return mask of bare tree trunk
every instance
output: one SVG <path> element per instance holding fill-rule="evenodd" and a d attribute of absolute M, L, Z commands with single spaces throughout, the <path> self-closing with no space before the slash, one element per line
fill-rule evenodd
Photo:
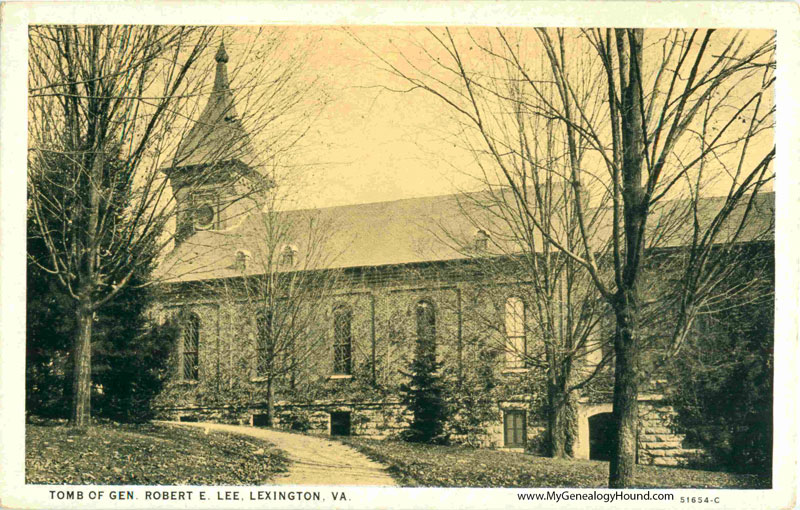
<path fill-rule="evenodd" d="M 271 374 L 267 379 L 267 398 L 266 421 L 266 425 L 269 427 L 273 427 L 274 411 L 274 394 L 273 377 Z"/>
<path fill-rule="evenodd" d="M 83 249 L 80 259 L 79 277 L 81 284 L 77 309 L 78 326 L 74 343 L 74 367 L 73 400 L 71 420 L 73 426 L 82 428 L 91 426 L 91 364 L 92 332 L 94 309 L 91 297 L 92 288 L 96 286 L 95 275 L 97 256 L 96 239 L 98 222 L 99 196 L 97 183 L 101 182 L 105 160 L 103 151 L 101 146 L 95 153 L 88 178 L 85 182 L 85 192 L 88 196 L 87 206 L 83 212 L 86 216 Z"/>
<path fill-rule="evenodd" d="M 638 393 L 640 369 L 639 364 L 639 349 L 636 332 L 636 303 L 634 299 L 622 299 L 616 311 L 617 323 L 615 339 L 615 375 L 613 405 L 613 417 L 617 426 L 614 441 L 614 447 L 609 470 L 609 488 L 632 487 L 636 460 L 638 423 Z"/>
<path fill-rule="evenodd" d="M 646 194 L 643 184 L 644 141 L 643 116 L 644 107 L 641 80 L 643 29 L 626 30 L 616 29 L 616 42 L 618 51 L 620 84 L 622 104 L 620 112 L 622 139 L 622 187 L 624 227 L 625 261 L 621 273 L 616 275 L 618 290 L 613 301 L 616 324 L 615 347 L 615 376 L 613 406 L 613 415 L 616 426 L 616 435 L 613 455 L 610 462 L 609 488 L 623 488 L 632 486 L 636 459 L 636 442 L 638 423 L 638 387 L 640 374 L 638 326 L 639 284 L 644 246 L 645 230 L 650 199 Z"/>
<path fill-rule="evenodd" d="M 548 415 L 548 455 L 554 458 L 566 458 L 571 456 L 567 449 L 568 437 L 570 433 L 569 406 L 568 400 L 561 389 L 553 385 L 549 385 L 549 392 L 548 399 L 550 403 Z"/>
<path fill-rule="evenodd" d="M 83 300 L 79 305 L 77 310 L 78 324 L 78 330 L 74 338 L 73 347 L 74 364 L 73 369 L 73 402 L 71 418 L 71 426 L 82 428 L 90 426 L 91 406 L 91 345 L 93 314 L 91 306 Z"/>

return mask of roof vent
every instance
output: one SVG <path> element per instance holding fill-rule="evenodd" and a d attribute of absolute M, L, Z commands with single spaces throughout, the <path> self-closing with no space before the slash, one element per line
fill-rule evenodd
<path fill-rule="evenodd" d="M 245 271 L 247 269 L 249 260 L 251 256 L 250 252 L 243 250 L 237 250 L 235 257 L 235 268 L 241 271 Z"/>
<path fill-rule="evenodd" d="M 474 245 L 475 249 L 480 251 L 484 251 L 488 249 L 488 244 L 489 236 L 487 232 L 482 229 L 478 229 L 475 234 L 474 239 Z"/>
<path fill-rule="evenodd" d="M 296 261 L 297 248 L 293 246 L 289 245 L 285 245 L 282 249 L 280 255 L 280 265 L 283 266 L 291 267 L 295 265 Z"/>

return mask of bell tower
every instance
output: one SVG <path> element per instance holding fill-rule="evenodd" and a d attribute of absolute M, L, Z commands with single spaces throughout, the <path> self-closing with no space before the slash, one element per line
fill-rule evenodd
<path fill-rule="evenodd" d="M 227 230 L 236 226 L 250 213 L 261 209 L 263 203 L 261 199 L 270 187 L 269 179 L 260 173 L 260 165 L 248 135 L 237 112 L 227 73 L 228 55 L 222 42 L 215 55 L 216 67 L 213 89 L 206 105 L 192 127 L 179 144 L 169 168 L 165 169 L 165 173 L 171 184 L 177 207 L 175 242 L 176 246 L 200 230 Z"/>

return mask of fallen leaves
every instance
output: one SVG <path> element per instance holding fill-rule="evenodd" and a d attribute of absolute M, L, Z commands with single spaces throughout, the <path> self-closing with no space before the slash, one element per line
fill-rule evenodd
<path fill-rule="evenodd" d="M 390 472 L 402 486 L 445 487 L 496 487 L 519 488 L 564 487 L 598 488 L 606 487 L 609 463 L 596 461 L 555 459 L 488 449 L 478 449 L 450 446 L 437 446 L 390 441 L 380 441 L 357 438 L 348 438 L 343 440 L 371 458 L 388 466 Z M 636 487 L 666 488 L 766 488 L 771 485 L 768 477 L 757 475 L 748 475 L 651 466 L 636 466 Z"/>
<path fill-rule="evenodd" d="M 28 424 L 26 431 L 26 484 L 90 484 L 173 485 L 186 484 L 209 485 L 243 485 L 260 484 L 287 470 L 288 461 L 284 454 L 263 440 L 220 433 L 205 434 L 203 430 L 167 427 L 147 424 L 136 425 L 103 424 L 94 426 L 84 434 L 75 434 L 65 425 L 45 426 Z"/>

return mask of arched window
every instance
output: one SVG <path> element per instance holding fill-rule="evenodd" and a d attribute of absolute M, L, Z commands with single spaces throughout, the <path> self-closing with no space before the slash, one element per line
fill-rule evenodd
<path fill-rule="evenodd" d="M 506 346 L 505 351 L 505 364 L 506 368 L 525 368 L 526 341 L 525 332 L 526 314 L 525 303 L 520 297 L 511 297 L 506 300 L 505 309 Z"/>
<path fill-rule="evenodd" d="M 334 359 L 333 374 L 350 375 L 352 372 L 352 311 L 346 307 L 339 307 L 334 312 Z"/>
<path fill-rule="evenodd" d="M 188 380 L 198 380 L 199 376 L 199 350 L 200 318 L 194 313 L 190 313 L 183 321 L 182 335 L 183 337 L 182 365 L 183 369 L 182 371 L 183 379 Z"/>
<path fill-rule="evenodd" d="M 481 251 L 487 250 L 488 246 L 489 235 L 485 230 L 479 229 L 476 233 L 474 238 L 475 244 L 475 249 Z"/>
<path fill-rule="evenodd" d="M 436 316 L 433 304 L 426 300 L 422 300 L 417 303 L 415 308 L 417 332 L 417 356 L 435 356 L 436 342 Z"/>
<path fill-rule="evenodd" d="M 271 311 L 263 312 L 256 314 L 256 327 L 257 331 L 256 338 L 256 373 L 259 375 L 265 375 L 270 361 L 270 350 L 272 331 L 272 315 Z"/>

